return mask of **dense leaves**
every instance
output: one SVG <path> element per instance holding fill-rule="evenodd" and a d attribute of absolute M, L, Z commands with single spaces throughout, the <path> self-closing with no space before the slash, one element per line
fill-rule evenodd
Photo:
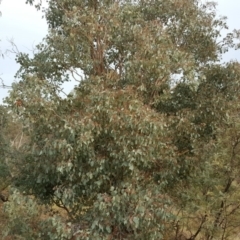
<path fill-rule="evenodd" d="M 227 28 L 223 18 L 217 19 L 214 2 L 204 4 L 196 0 L 173 1 L 169 0 L 139 1 L 74 1 L 55 0 L 49 2 L 49 7 L 45 11 L 49 29 L 49 33 L 43 42 L 37 46 L 38 52 L 31 58 L 23 53 L 19 54 L 17 60 L 21 66 L 17 74 L 20 79 L 19 83 L 15 85 L 6 101 L 21 122 L 26 140 L 18 150 L 20 152 L 15 160 L 19 171 L 15 178 L 16 187 L 25 194 L 32 195 L 43 204 L 55 205 L 66 210 L 70 223 L 80 225 L 76 232 L 67 230 L 59 235 L 57 239 L 71 239 L 71 234 L 80 239 L 183 239 L 232 239 L 237 233 L 239 218 L 239 161 L 238 157 L 239 131 L 238 109 L 240 66 L 235 62 L 220 64 L 221 54 L 228 47 L 234 47 L 234 36 L 238 37 L 238 32 L 230 34 L 219 43 L 220 29 Z M 61 84 L 70 79 L 75 80 L 77 84 L 71 93 L 63 98 Z M 53 224 L 58 230 L 65 223 L 53 220 Z M 57 230 L 52 233 L 52 240 L 59 234 Z M 35 1 L 26 1 L 33 5 Z"/>
<path fill-rule="evenodd" d="M 6 129 L 7 131 L 8 118 L 6 109 L 2 106 L 0 106 L 0 148 L 0 176 L 1 182 L 0 191 L 2 191 L 6 186 L 6 180 L 9 175 L 9 170 L 7 164 L 7 157 L 9 157 L 9 153 L 10 149 L 9 150 L 10 145 L 9 140 L 6 135 L 7 135 Z"/>

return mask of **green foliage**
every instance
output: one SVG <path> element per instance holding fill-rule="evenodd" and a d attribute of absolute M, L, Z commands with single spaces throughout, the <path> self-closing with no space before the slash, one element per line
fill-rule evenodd
<path fill-rule="evenodd" d="M 10 239 L 6 237 L 11 237 L 11 239 L 50 239 L 70 239 L 73 234 L 72 231 L 71 225 L 67 225 L 60 216 L 56 216 L 52 217 L 49 214 L 49 210 L 39 205 L 36 200 L 32 197 L 21 195 L 14 187 L 11 191 L 11 197 L 8 202 L 4 204 L 3 211 L 4 217 L 6 221 L 1 227 L 1 239 Z"/>
<path fill-rule="evenodd" d="M 27 140 L 19 149 L 15 160 L 19 171 L 15 179 L 17 188 L 26 194 L 33 195 L 42 203 L 50 205 L 54 204 L 67 211 L 70 225 L 81 224 L 80 229 L 75 236 L 84 239 L 180 239 L 181 235 L 189 239 L 231 239 L 238 230 L 232 226 L 238 221 L 239 195 L 238 135 L 239 131 L 238 111 L 240 68 L 238 63 L 219 64 L 221 53 L 229 47 L 234 47 L 234 35 L 228 34 L 220 46 L 216 41 L 220 36 L 219 29 L 227 27 L 223 19 L 216 19 L 215 3 L 204 4 L 196 0 L 172 1 L 168 0 L 144 1 L 88 1 L 50 0 L 46 15 L 49 28 L 49 33 L 43 42 L 37 46 L 37 51 L 32 59 L 23 53 L 19 54 L 17 60 L 21 66 L 17 74 L 20 79 L 19 83 L 14 85 L 6 101 L 17 114 Z M 59 219 L 53 218 L 45 225 L 54 230 L 49 234 L 38 230 L 44 239 L 70 239 L 74 233 L 67 229 Z M 61 84 L 71 78 L 78 82 L 73 92 L 62 99 L 61 95 Z M 35 1 L 26 1 L 33 5 Z"/>
<path fill-rule="evenodd" d="M 5 217 L 7 220 L 6 224 L 2 229 L 2 237 L 4 240 L 4 237 L 9 236 L 19 237 L 23 238 L 24 237 L 28 239 L 37 239 L 37 233 L 34 233 L 34 228 L 38 228 L 37 223 L 38 213 L 35 202 L 30 198 L 23 197 L 16 191 L 14 191 L 11 195 L 11 197 L 10 201 L 5 204 L 4 209 Z M 28 220 L 31 219 L 31 221 Z"/>
<path fill-rule="evenodd" d="M 10 150 L 10 144 L 7 132 L 9 123 L 9 117 L 7 113 L 7 110 L 2 106 L 0 106 L 0 183 L 1 181 L 0 187 L 0 191 L 2 191 L 8 184 L 8 178 L 10 177 L 10 173 L 9 168 L 7 164 L 7 158 L 9 158 Z"/>

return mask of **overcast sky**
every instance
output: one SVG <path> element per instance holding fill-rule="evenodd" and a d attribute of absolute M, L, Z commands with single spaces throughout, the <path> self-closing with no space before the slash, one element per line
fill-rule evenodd
<path fill-rule="evenodd" d="M 0 18 L 0 50 L 4 53 L 7 49 L 11 49 L 12 47 L 9 40 L 13 40 L 16 45 L 21 52 L 25 52 L 30 53 L 34 46 L 40 42 L 45 36 L 47 32 L 47 26 L 46 22 L 42 17 L 42 13 L 37 11 L 33 6 L 27 5 L 25 4 L 26 0 L 3 0 L 0 6 L 0 10 L 2 14 Z M 0 76 L 4 81 L 5 85 L 11 85 L 14 79 L 14 76 L 19 67 L 15 62 L 15 54 L 9 54 L 3 58 L 5 59 L 0 59 Z M 2 98 L 7 96 L 8 90 L 0 88 L 0 102 Z"/>
<path fill-rule="evenodd" d="M 0 10 L 2 13 L 0 20 L 0 50 L 3 52 L 11 48 L 11 43 L 10 45 L 9 40 L 13 40 L 16 45 L 20 51 L 30 53 L 36 44 L 40 43 L 42 39 L 46 36 L 47 32 L 47 25 L 44 19 L 42 19 L 42 12 L 37 12 L 35 8 L 31 6 L 25 4 L 25 0 L 3 0 L 0 6 Z M 231 30 L 235 28 L 240 30 L 240 0 L 217 0 L 218 4 L 217 11 L 219 15 L 223 15 L 228 17 L 228 24 Z M 3 59 L 0 59 L 0 76 L 4 81 L 5 85 L 10 85 L 14 80 L 14 75 L 19 67 L 15 62 L 15 58 L 14 54 L 10 54 Z M 227 61 L 231 60 L 231 59 L 240 61 L 240 51 L 232 51 L 224 56 L 224 60 Z M 0 88 L 0 104 L 2 100 L 7 95 L 8 90 Z M 65 87 L 70 91 L 70 86 Z"/>

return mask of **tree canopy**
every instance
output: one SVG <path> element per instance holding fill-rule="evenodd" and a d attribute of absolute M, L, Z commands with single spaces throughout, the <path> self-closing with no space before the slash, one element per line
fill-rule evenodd
<path fill-rule="evenodd" d="M 221 30 L 227 28 L 225 18 L 216 17 L 215 3 L 196 0 L 158 0 L 120 1 L 104 0 L 100 1 L 56 0 L 49 0 L 49 6 L 45 11 L 49 32 L 44 41 L 37 46 L 37 51 L 32 58 L 23 52 L 16 57 L 20 67 L 16 75 L 19 79 L 6 101 L 21 123 L 26 139 L 19 149 L 14 161 L 18 169 L 13 181 L 16 187 L 25 194 L 32 195 L 43 204 L 50 205 L 54 204 L 66 210 L 71 226 L 79 226 L 77 230 L 64 228 L 58 239 L 70 239 L 74 236 L 80 239 L 230 239 L 237 234 L 239 227 L 239 137 L 239 94 L 240 66 L 238 62 L 221 63 L 224 52 L 231 48 L 238 48 L 239 30 L 221 37 Z M 72 92 L 63 97 L 62 83 L 75 79 L 76 85 Z M 38 2 L 28 0 L 28 4 L 34 4 L 39 8 Z M 49 235 L 49 239 L 54 239 L 57 230 Z M 62 224 L 57 222 L 56 229 Z"/>

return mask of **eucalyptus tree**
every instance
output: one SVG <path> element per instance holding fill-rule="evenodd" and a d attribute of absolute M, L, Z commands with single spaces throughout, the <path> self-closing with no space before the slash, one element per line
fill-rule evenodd
<path fill-rule="evenodd" d="M 230 233 L 234 234 L 232 227 L 237 218 L 239 203 L 235 189 L 239 188 L 237 178 L 239 172 L 237 152 L 238 140 L 238 126 L 236 116 L 240 72 L 238 63 L 220 64 L 223 52 L 232 47 L 238 47 L 234 39 L 239 37 L 238 31 L 229 34 L 220 41 L 222 28 L 227 28 L 224 18 L 216 18 L 215 3 L 192 0 L 103 1 L 49 0 L 49 5 L 45 12 L 49 30 L 45 40 L 37 46 L 37 51 L 32 58 L 23 53 L 18 54 L 17 61 L 21 66 L 17 74 L 20 79 L 19 83 L 14 85 L 7 101 L 18 114 L 28 137 L 28 142 L 21 148 L 20 173 L 16 181 L 19 188 L 47 204 L 56 204 L 66 210 L 72 223 L 81 225 L 78 234 L 79 239 L 177 239 L 184 236 L 189 239 L 205 238 L 212 239 L 221 236 L 226 239 Z M 76 80 L 76 85 L 71 94 L 62 97 L 62 83 L 72 79 Z M 28 0 L 28 3 L 41 7 L 38 2 Z"/>

